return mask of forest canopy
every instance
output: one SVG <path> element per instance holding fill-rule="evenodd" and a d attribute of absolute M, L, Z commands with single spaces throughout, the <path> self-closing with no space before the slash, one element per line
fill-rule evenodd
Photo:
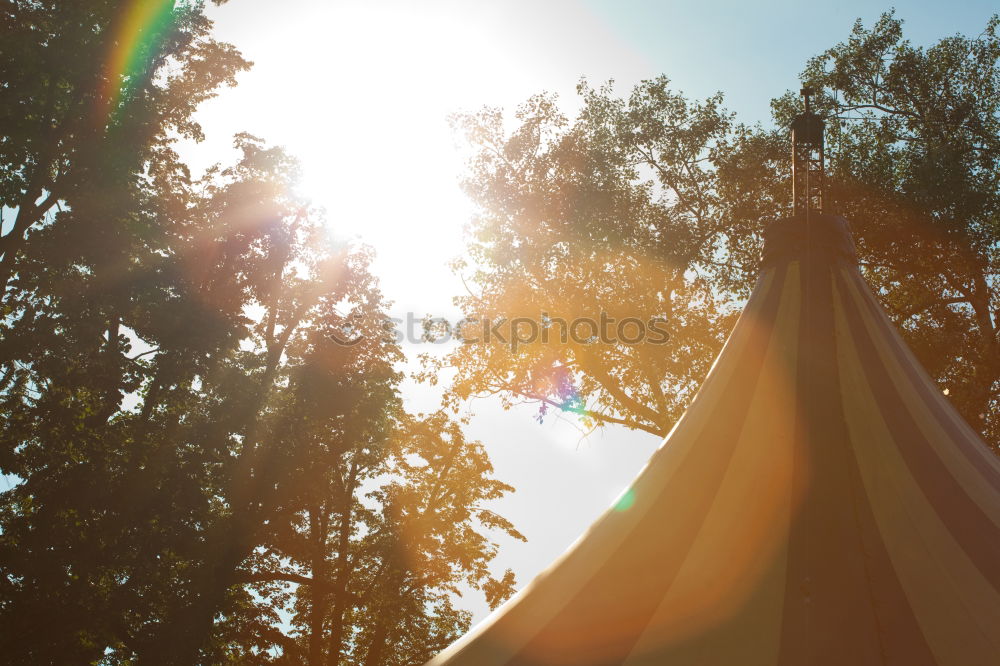
<path fill-rule="evenodd" d="M 741 124 L 724 106 L 723 93 L 701 100 L 688 99 L 663 76 L 637 84 L 624 98 L 610 84 L 596 87 L 583 80 L 578 88 L 582 110 L 569 119 L 552 96 L 541 94 L 525 102 L 511 119 L 493 107 L 453 116 L 453 124 L 474 150 L 463 186 L 478 210 L 470 224 L 468 256 L 457 263 L 472 288 L 457 300 L 466 317 L 483 319 L 500 312 L 536 316 L 541 312 L 597 319 L 602 311 L 617 317 L 662 315 L 672 333 L 666 345 L 607 344 L 523 345 L 517 354 L 501 343 L 463 346 L 438 367 L 455 366 L 454 398 L 497 394 L 510 405 L 523 400 L 579 414 L 590 429 L 613 423 L 665 437 L 688 404 L 726 338 L 756 278 L 764 227 L 791 212 L 789 121 L 802 109 L 797 90 L 772 101 L 776 129 Z M 976 38 L 950 37 L 924 49 L 905 40 L 901 20 L 889 12 L 869 28 L 858 22 L 848 38 L 808 61 L 802 83 L 818 92 L 813 102 L 827 126 L 826 210 L 850 219 L 864 274 L 912 349 L 955 406 L 994 449 L 1000 446 L 1000 41 L 996 16 Z"/>
<path fill-rule="evenodd" d="M 492 607 L 511 596 L 513 573 L 491 574 L 495 532 L 523 538 L 489 503 L 513 489 L 494 478 L 482 444 L 466 439 L 461 421 L 441 411 L 426 416 L 406 413 L 399 395 L 401 348 L 378 324 L 388 315 L 367 250 L 334 240 L 329 219 L 293 192 L 298 165 L 287 153 L 245 133 L 234 137 L 239 158 L 194 177 L 175 149 L 178 138 L 203 136 L 192 113 L 249 65 L 232 45 L 217 42 L 201 3 L 138 3 L 123 19 L 119 2 L 6 4 L 2 62 L 0 175 L 5 221 L 0 250 L 3 319 L 0 325 L 0 468 L 10 485 L 0 496 L 0 652 L 7 663 L 422 663 L 468 629 L 471 614 L 453 604 L 461 591 L 481 590 Z M 123 25 L 136 18 L 143 27 L 128 58 L 120 57 Z"/>

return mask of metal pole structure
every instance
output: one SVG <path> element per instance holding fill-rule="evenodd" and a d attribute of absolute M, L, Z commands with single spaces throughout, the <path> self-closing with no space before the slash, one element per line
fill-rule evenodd
<path fill-rule="evenodd" d="M 814 113 L 811 108 L 812 89 L 805 87 L 800 91 L 804 99 L 804 111 L 791 122 L 792 150 L 793 210 L 796 216 L 802 215 L 808 222 L 810 212 L 822 212 L 825 180 L 824 129 L 824 120 Z"/>

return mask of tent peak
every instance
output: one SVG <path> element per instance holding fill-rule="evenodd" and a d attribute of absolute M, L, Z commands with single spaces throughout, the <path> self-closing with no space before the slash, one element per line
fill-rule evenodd
<path fill-rule="evenodd" d="M 807 220 L 805 213 L 773 221 L 764 232 L 764 246 L 762 254 L 762 266 L 771 266 L 790 261 L 799 260 L 817 261 L 825 263 L 842 262 L 855 267 L 858 262 L 849 222 L 844 217 L 810 211 Z"/>

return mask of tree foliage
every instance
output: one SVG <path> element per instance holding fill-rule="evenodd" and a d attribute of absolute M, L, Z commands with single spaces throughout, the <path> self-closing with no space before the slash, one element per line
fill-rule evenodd
<path fill-rule="evenodd" d="M 453 605 L 462 580 L 495 603 L 513 592 L 511 574 L 494 578 L 487 565 L 497 551 L 489 531 L 517 532 L 486 505 L 512 488 L 495 480 L 483 449 L 442 413 L 420 418 L 404 412 L 399 395 L 399 347 L 382 327 L 386 306 L 371 270 L 369 251 L 334 241 L 324 216 L 293 193 L 297 164 L 283 152 L 248 134 L 234 138 L 240 158 L 193 178 L 173 147 L 178 137 L 201 137 L 191 116 L 196 106 L 248 65 L 233 47 L 213 41 L 201 3 L 12 2 L 3 7 L 8 30 L 2 54 L 0 173 L 5 219 L 0 249 L 3 318 L 0 322 L 0 468 L 10 486 L 0 496 L 0 654 L 10 663 L 242 663 L 415 664 L 468 628 L 469 615 Z M 129 60 L 113 55 L 126 44 L 132 51 Z M 151 20 L 135 26 L 130 10 Z"/>
<path fill-rule="evenodd" d="M 610 87 L 579 86 L 583 108 L 573 123 L 559 112 L 552 97 L 536 96 L 517 110 L 518 127 L 508 134 L 498 109 L 455 117 L 454 123 L 477 148 L 464 188 L 480 209 L 472 223 L 469 256 L 474 290 L 457 300 L 467 317 L 481 321 L 525 317 L 550 330 L 551 339 L 511 348 L 506 339 L 463 346 L 449 362 L 459 368 L 453 389 L 459 399 L 474 394 L 498 394 L 509 400 L 524 399 L 579 413 L 590 424 L 618 423 L 660 435 L 665 434 L 704 375 L 733 318 L 733 308 L 720 298 L 712 279 L 729 236 L 716 192 L 716 171 L 710 166 L 721 139 L 728 135 L 731 117 L 719 107 L 719 96 L 696 104 L 669 90 L 666 77 L 640 84 L 626 101 L 615 97 Z M 650 319 L 668 322 L 667 340 L 653 340 Z M 640 324 L 617 325 L 631 318 L 639 319 L 648 336 L 636 345 Z M 602 312 L 609 320 L 604 343 L 600 343 Z"/>
<path fill-rule="evenodd" d="M 466 315 L 480 320 L 513 312 L 550 325 L 549 315 L 665 317 L 671 337 L 667 344 L 533 343 L 514 349 L 500 341 L 464 346 L 447 361 L 459 370 L 452 388 L 455 398 L 492 394 L 580 413 L 587 425 L 619 424 L 665 436 L 705 375 L 754 280 L 764 225 L 790 212 L 788 122 L 802 108 L 792 92 L 773 102 L 777 130 L 738 124 L 721 106 L 721 94 L 700 102 L 687 100 L 663 77 L 638 84 L 627 98 L 617 97 L 612 87 L 579 86 L 581 111 L 570 121 L 549 96 L 531 98 L 508 123 L 495 108 L 456 117 L 455 123 L 474 149 L 464 186 L 479 209 L 469 228 L 470 262 L 456 267 L 469 273 L 469 293 L 457 299 Z M 829 208 L 852 219 L 864 272 L 921 360 L 970 423 L 994 446 L 1000 446 L 1000 217 L 999 212 L 1000 48 L 995 17 L 976 38 L 955 36 L 923 49 L 904 40 L 901 21 L 889 12 L 869 29 L 859 22 L 849 38 L 808 62 L 802 80 L 822 92 L 816 108 L 828 118 Z"/>
<path fill-rule="evenodd" d="M 995 446 L 1000 446 L 1000 47 L 1000 18 L 994 16 L 975 39 L 959 35 L 944 39 L 928 48 L 916 47 L 904 39 L 901 20 L 888 13 L 869 29 L 858 23 L 849 39 L 811 60 L 802 77 L 825 93 L 824 105 L 833 116 L 852 119 L 831 123 L 836 205 L 855 221 L 866 275 L 921 360 L 969 422 Z M 787 114 L 787 104 L 776 103 L 779 118 Z"/>

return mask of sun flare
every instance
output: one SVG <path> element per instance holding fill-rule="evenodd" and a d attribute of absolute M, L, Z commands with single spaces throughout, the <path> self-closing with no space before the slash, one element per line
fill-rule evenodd
<path fill-rule="evenodd" d="M 336 236 L 356 238 L 375 247 L 384 279 L 407 285 L 417 276 L 424 288 L 447 290 L 444 264 L 461 250 L 461 228 L 471 209 L 458 184 L 463 159 L 447 121 L 448 114 L 470 106 L 469 88 L 477 88 L 484 67 L 504 68 L 489 52 L 488 35 L 476 34 L 452 18 L 414 10 L 405 11 L 353 6 L 318 8 L 300 39 L 301 50 L 282 63 L 271 62 L 262 74 L 272 79 L 273 94 L 265 113 L 284 124 L 283 139 L 302 164 L 301 194 L 327 209 L 330 227 Z M 459 54 L 479 53 L 475 60 Z M 507 78 L 493 73 L 491 80 Z M 293 64 L 309 62 L 309 68 Z"/>

